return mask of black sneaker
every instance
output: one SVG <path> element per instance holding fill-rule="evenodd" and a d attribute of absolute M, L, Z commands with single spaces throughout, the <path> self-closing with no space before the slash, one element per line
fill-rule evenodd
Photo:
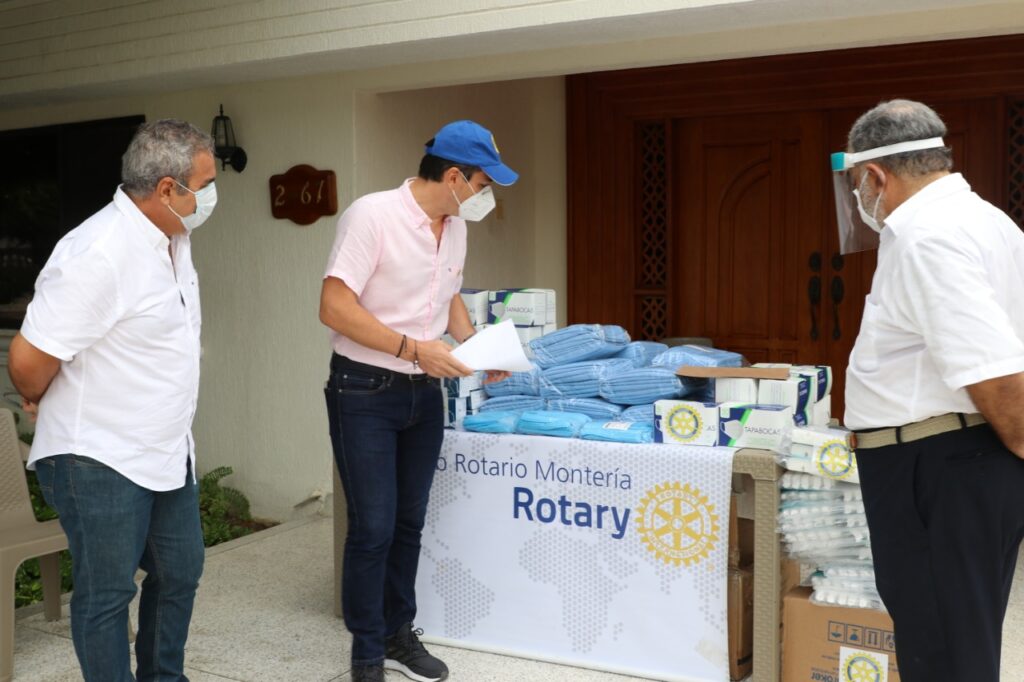
<path fill-rule="evenodd" d="M 441 661 L 428 653 L 418 637 L 423 634 L 422 629 L 413 630 L 411 623 L 404 625 L 393 635 L 386 640 L 386 652 L 384 664 L 384 668 L 400 672 L 409 678 L 418 682 L 438 682 L 447 678 L 449 673 L 447 666 Z"/>
<path fill-rule="evenodd" d="M 382 665 L 373 665 L 369 666 L 354 666 L 352 670 L 351 682 L 385 682 L 385 676 L 384 669 Z"/>

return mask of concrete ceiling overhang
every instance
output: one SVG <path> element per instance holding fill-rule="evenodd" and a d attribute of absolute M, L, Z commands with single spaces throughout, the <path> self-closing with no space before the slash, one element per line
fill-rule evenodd
<path fill-rule="evenodd" d="M 398 78 L 380 88 L 424 87 L 483 79 L 495 80 L 701 60 L 701 52 L 683 57 L 672 46 L 706 35 L 736 36 L 738 43 L 703 58 L 748 55 L 741 37 L 806 27 L 770 50 L 779 52 L 967 36 L 1014 33 L 1024 30 L 1024 1 L 996 2 L 985 0 L 859 0 L 855 2 L 818 0 L 489 0 L 338 2 L 292 0 L 289 16 L 275 16 L 265 8 L 280 2 L 159 3 L 94 0 L 97 7 L 71 15 L 71 8 L 92 6 L 80 0 L 7 0 L 0 3 L 0 108 L 8 109 L 88 99 L 215 86 L 331 72 L 358 72 L 405 65 L 436 64 L 436 82 L 404 82 Z M 885 30 L 896 15 L 928 17 L 920 35 Z M 980 13 L 1003 19 L 984 22 L 941 21 L 946 16 Z M 601 50 L 602 46 L 636 45 L 636 60 L 622 57 L 631 50 Z M 816 24 L 831 28 L 823 34 L 814 30 Z M 858 26 L 847 35 L 841 27 Z"/>

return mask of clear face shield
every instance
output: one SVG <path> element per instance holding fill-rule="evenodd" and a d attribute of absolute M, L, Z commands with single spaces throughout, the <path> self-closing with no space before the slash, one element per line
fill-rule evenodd
<path fill-rule="evenodd" d="M 871 218 L 876 209 L 875 202 L 871 202 L 872 206 L 861 206 L 856 192 L 859 188 L 855 184 L 856 177 L 851 171 L 859 163 L 900 153 L 945 147 L 942 137 L 935 137 L 922 140 L 909 141 L 885 146 L 854 153 L 838 152 L 831 155 L 831 164 L 833 173 L 834 195 L 836 210 L 840 253 L 844 255 L 877 248 L 879 244 L 879 230 L 871 226 L 861 215 L 867 214 Z"/>

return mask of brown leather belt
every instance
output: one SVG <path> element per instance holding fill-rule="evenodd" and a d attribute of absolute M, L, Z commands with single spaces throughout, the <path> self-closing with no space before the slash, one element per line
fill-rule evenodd
<path fill-rule="evenodd" d="M 985 418 L 980 414 L 975 413 L 971 414 L 948 413 L 903 426 L 867 431 L 860 431 L 855 433 L 855 449 L 871 449 L 920 440 L 931 436 L 979 425 L 986 423 Z"/>

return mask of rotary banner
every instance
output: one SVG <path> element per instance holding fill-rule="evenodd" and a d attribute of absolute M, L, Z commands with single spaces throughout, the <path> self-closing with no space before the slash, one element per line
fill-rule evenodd
<path fill-rule="evenodd" d="M 727 544 L 733 449 L 660 444 L 636 445 L 531 436 L 483 434 L 449 431 L 446 435 L 429 503 L 417 584 L 418 610 L 416 625 L 425 629 L 429 641 L 664 680 L 728 681 L 727 628 Z"/>

